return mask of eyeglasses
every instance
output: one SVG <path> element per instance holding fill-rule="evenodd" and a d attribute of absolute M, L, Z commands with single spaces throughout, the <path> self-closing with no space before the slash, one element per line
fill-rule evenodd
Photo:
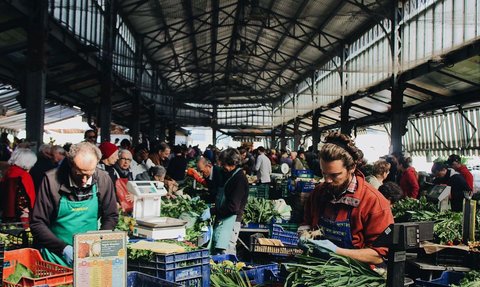
<path fill-rule="evenodd" d="M 118 158 L 121 160 L 127 161 L 131 162 L 133 160 L 130 158 Z"/>

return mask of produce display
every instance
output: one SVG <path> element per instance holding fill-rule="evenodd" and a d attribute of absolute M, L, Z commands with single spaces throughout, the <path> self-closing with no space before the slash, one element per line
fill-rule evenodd
<path fill-rule="evenodd" d="M 416 221 L 426 221 L 430 220 L 436 216 L 439 211 L 435 205 L 431 203 L 427 202 L 426 197 L 422 196 L 419 200 L 407 197 L 397 202 L 392 208 L 392 212 L 395 218 L 395 222 Z"/>
<path fill-rule="evenodd" d="M 371 269 L 370 266 L 347 257 L 331 253 L 331 258 L 327 259 L 301 255 L 296 257 L 300 263 L 286 263 L 287 270 L 289 274 L 286 280 L 285 286 L 307 286 L 329 287 L 342 286 L 348 287 L 367 286 L 386 286 L 386 279 Z"/>
<path fill-rule="evenodd" d="M 459 285 L 451 285 L 451 287 L 479 287 L 480 285 L 480 271 L 471 271 L 467 273 L 466 273 L 464 278 L 461 280 Z"/>
<path fill-rule="evenodd" d="M 249 197 L 248 200 L 243 217 L 243 223 L 247 225 L 250 223 L 256 223 L 267 224 L 279 218 L 281 218 L 281 214 L 276 210 L 275 210 L 273 202 L 270 200 L 259 198 Z"/>
<path fill-rule="evenodd" d="M 199 198 L 197 197 L 191 199 L 180 196 L 174 199 L 162 199 L 162 205 L 161 216 L 166 217 L 178 218 L 187 220 L 190 223 L 187 225 L 186 236 L 185 240 L 190 241 L 195 241 L 199 237 L 200 237 L 205 230 L 208 230 L 209 222 L 207 221 L 202 221 L 200 218 L 203 212 L 209 208 L 207 204 Z"/>
<path fill-rule="evenodd" d="M 115 228 L 115 230 L 124 231 L 128 233 L 128 234 L 132 234 L 136 221 L 135 219 L 125 214 L 119 210 L 119 217 L 118 222 Z"/>
<path fill-rule="evenodd" d="M 457 212 L 447 211 L 439 212 L 435 205 L 428 203 L 425 197 L 421 197 L 420 200 L 409 198 L 405 198 L 396 203 L 392 209 L 392 212 L 395 218 L 396 222 L 400 222 L 407 221 L 411 222 L 416 221 L 435 221 L 434 230 L 435 240 L 437 243 L 449 245 L 455 245 L 460 243 L 462 236 L 462 212 Z"/>
<path fill-rule="evenodd" d="M 4 244 L 7 249 L 18 248 L 22 246 L 30 246 L 33 241 L 33 237 L 31 233 L 29 228 L 24 230 L 21 223 L 15 223 L 13 224 L 0 224 L 0 242 Z M 25 234 L 26 234 L 28 242 L 23 242 L 23 239 Z"/>
<path fill-rule="evenodd" d="M 235 264 L 231 261 L 226 263 L 227 259 L 224 263 L 216 264 L 211 261 L 211 265 L 210 284 L 211 287 L 251 287 L 252 285 L 246 275 L 245 277 L 240 270 L 244 267 L 240 268 L 237 267 L 233 268 L 229 267 L 231 262 L 233 266 Z"/>

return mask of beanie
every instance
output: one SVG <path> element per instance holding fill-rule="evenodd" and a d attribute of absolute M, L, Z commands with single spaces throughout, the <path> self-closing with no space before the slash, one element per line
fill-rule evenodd
<path fill-rule="evenodd" d="M 109 142 L 102 142 L 99 146 L 99 148 L 102 154 L 102 160 L 105 159 L 109 158 L 112 154 L 118 150 L 118 147 L 115 145 Z"/>

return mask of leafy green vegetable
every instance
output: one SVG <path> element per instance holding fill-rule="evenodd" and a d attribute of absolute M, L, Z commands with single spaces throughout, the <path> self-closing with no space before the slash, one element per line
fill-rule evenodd
<path fill-rule="evenodd" d="M 479 287 L 480 285 L 480 271 L 473 270 L 465 274 L 465 277 L 460 281 L 459 285 L 450 285 L 453 287 Z"/>
<path fill-rule="evenodd" d="M 161 215 L 165 217 L 180 218 L 190 218 L 193 222 L 191 226 L 187 227 L 187 232 L 185 240 L 190 241 L 196 241 L 202 234 L 202 229 L 210 224 L 206 221 L 201 221 L 200 218 L 201 214 L 210 207 L 202 200 L 198 197 L 188 199 L 181 197 L 176 197 L 178 198 L 167 200 L 162 200 L 162 208 Z"/>
<path fill-rule="evenodd" d="M 299 263 L 286 263 L 287 271 L 290 273 L 287 278 L 285 286 L 309 286 L 328 287 L 343 286 L 347 287 L 368 286 L 386 286 L 386 279 L 371 269 L 368 265 L 347 257 L 342 256 L 334 253 L 330 253 L 331 258 L 327 259 L 318 258 L 310 256 L 297 256 Z"/>
<path fill-rule="evenodd" d="M 127 247 L 127 254 L 128 260 L 139 261 L 149 261 L 153 260 L 154 256 L 154 252 L 153 252 L 149 250 L 137 249 L 133 249 L 129 247 Z"/>
<path fill-rule="evenodd" d="M 210 277 L 210 286 L 215 287 L 250 287 L 252 286 L 246 275 L 242 276 L 241 272 L 235 269 L 236 268 L 230 269 L 220 268 L 216 267 L 212 267 Z"/>
<path fill-rule="evenodd" d="M 461 212 L 446 211 L 438 214 L 435 219 L 434 230 L 434 234 L 437 241 L 442 244 L 447 244 L 451 242 L 460 241 L 462 237 L 462 222 L 463 216 Z"/>
<path fill-rule="evenodd" d="M 281 218 L 280 214 L 274 209 L 274 205 L 272 201 L 265 199 L 261 198 L 249 197 L 247 205 L 246 205 L 243 217 L 243 224 L 256 223 L 262 223 L 266 224 L 271 223 L 272 219 Z"/>
<path fill-rule="evenodd" d="M 411 198 L 405 198 L 399 201 L 393 206 L 392 211 L 396 222 L 415 221 L 425 221 L 432 220 L 436 215 L 439 211 L 434 204 L 427 202 L 426 197 L 422 196 L 419 200 Z"/>
<path fill-rule="evenodd" d="M 22 263 L 18 262 L 15 267 L 15 271 L 11 275 L 7 277 L 6 281 L 10 282 L 11 283 L 18 284 L 20 281 L 22 277 L 33 278 L 35 278 L 34 275 L 33 271 L 28 268 L 24 265 Z"/>
<path fill-rule="evenodd" d="M 129 233 L 130 234 L 132 234 L 134 226 L 135 226 L 136 222 L 137 221 L 133 218 L 124 214 L 120 211 L 119 212 L 119 219 L 117 225 L 116 224 L 115 230 L 125 231 Z"/>

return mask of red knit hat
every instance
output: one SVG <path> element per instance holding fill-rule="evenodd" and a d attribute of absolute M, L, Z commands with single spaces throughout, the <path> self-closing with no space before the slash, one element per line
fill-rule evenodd
<path fill-rule="evenodd" d="M 109 158 L 112 154 L 118 150 L 118 147 L 115 145 L 109 142 L 102 142 L 99 146 L 99 148 L 102 154 L 102 160 L 105 159 Z"/>

